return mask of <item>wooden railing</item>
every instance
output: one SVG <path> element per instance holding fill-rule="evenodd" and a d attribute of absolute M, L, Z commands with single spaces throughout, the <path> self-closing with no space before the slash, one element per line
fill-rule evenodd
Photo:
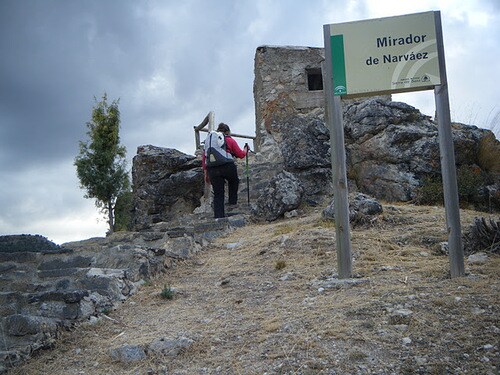
<path fill-rule="evenodd" d="M 201 145 L 200 132 L 208 132 L 214 129 L 214 112 L 210 111 L 203 120 L 198 126 L 194 126 L 195 137 L 196 149 L 197 150 L 201 149 Z M 251 136 L 240 134 L 231 133 L 232 138 L 233 137 L 247 139 L 252 139 L 252 149 L 255 149 L 255 136 Z M 208 124 L 208 128 L 204 128 L 207 126 Z"/>

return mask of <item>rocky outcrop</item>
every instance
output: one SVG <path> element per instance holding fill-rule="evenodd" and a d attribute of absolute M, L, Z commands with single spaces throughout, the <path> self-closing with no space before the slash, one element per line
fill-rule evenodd
<path fill-rule="evenodd" d="M 256 122 L 256 147 L 263 156 L 257 159 L 276 166 L 276 174 L 284 170 L 292 173 L 299 178 L 304 189 L 304 199 L 310 204 L 316 205 L 332 194 L 329 130 L 324 121 L 325 94 L 316 80 L 321 73 L 321 62 L 325 56 L 322 48 L 261 46 L 256 49 L 254 91 Z M 392 101 L 390 96 L 342 100 L 349 191 L 358 191 L 387 201 L 411 201 L 416 199 L 422 186 L 428 179 L 439 182 L 441 173 L 438 128 L 433 120 L 408 104 Z M 456 165 L 475 179 L 475 185 L 467 181 L 463 183 L 474 197 L 465 197 L 477 208 L 500 211 L 500 167 L 496 160 L 500 160 L 500 144 L 491 131 L 461 124 L 452 124 Z"/>
<path fill-rule="evenodd" d="M 437 125 L 427 116 L 422 115 L 418 110 L 408 104 L 377 99 L 371 99 L 361 102 L 352 102 L 347 104 L 344 110 L 346 147 L 348 151 L 348 164 L 349 176 L 360 190 L 381 199 L 392 201 L 408 201 L 414 199 L 424 177 L 440 175 L 440 155 Z M 453 129 L 453 139 L 457 166 L 466 165 L 479 167 L 480 159 L 479 147 L 483 138 L 487 137 L 491 132 L 487 130 L 455 123 Z"/>
<path fill-rule="evenodd" d="M 137 154 L 133 160 L 132 176 L 134 189 L 133 206 L 133 229 L 140 230 L 147 228 L 152 224 L 172 220 L 179 216 L 192 213 L 194 209 L 200 205 L 200 200 L 203 195 L 203 172 L 201 166 L 201 160 L 174 149 L 146 145 L 138 147 Z"/>
<path fill-rule="evenodd" d="M 378 99 L 372 99 L 361 102 L 352 102 L 346 105 L 344 109 L 346 147 L 348 151 L 348 170 L 349 176 L 356 184 L 359 190 L 378 198 L 393 201 L 408 201 L 414 198 L 422 176 L 426 174 L 440 174 L 440 164 L 438 134 L 436 125 L 427 117 L 414 108 L 404 103 L 395 102 Z"/>
<path fill-rule="evenodd" d="M 388 201 L 413 201 L 417 198 L 421 188 L 428 179 L 439 180 L 441 172 L 439 142 L 437 126 L 430 118 L 408 104 L 392 101 L 388 98 L 378 97 L 347 101 L 343 104 L 347 170 L 349 182 L 349 191 L 362 193 Z M 268 220 L 274 220 L 293 208 L 269 208 L 281 204 L 271 202 L 271 199 L 282 199 L 272 195 L 283 181 L 276 183 L 274 177 L 285 172 L 297 179 L 302 190 L 297 206 L 303 202 L 311 206 L 325 205 L 333 194 L 329 128 L 325 125 L 322 112 L 313 110 L 308 113 L 296 113 L 284 118 L 275 113 L 265 133 L 261 135 L 261 141 L 274 144 L 273 148 L 249 155 L 248 169 L 243 160 L 237 160 L 240 179 L 240 202 L 244 202 L 249 190 L 250 199 L 254 206 L 253 215 Z M 144 145 L 134 159 L 134 228 L 144 229 L 157 222 L 170 221 L 178 215 L 193 212 L 200 204 L 204 186 L 200 160 L 175 150 Z M 473 202 L 489 209 L 500 209 L 500 198 L 498 190 L 500 176 L 484 162 L 484 154 L 497 153 L 500 160 L 500 147 L 490 131 L 460 124 L 453 124 L 453 136 L 457 166 L 466 172 L 471 171 L 481 178 L 474 181 L 477 187 L 465 186 L 471 190 L 477 189 Z M 480 146 L 489 141 L 490 148 L 486 151 Z M 209 214 L 212 209 L 208 206 L 204 212 Z"/>
<path fill-rule="evenodd" d="M 261 205 L 252 211 L 268 221 L 271 216 L 263 207 L 263 192 L 273 190 L 273 178 L 283 172 L 289 172 L 299 181 L 302 189 L 301 202 L 314 206 L 327 204 L 333 193 L 330 141 L 329 130 L 324 118 L 324 93 L 321 86 L 321 64 L 324 52 L 322 48 L 261 46 L 256 50 L 254 90 L 256 113 L 256 154 L 249 155 L 249 166 L 240 160 L 236 161 L 241 179 L 240 190 L 240 203 L 249 196 L 252 203 Z M 439 187 L 441 172 L 438 128 L 433 120 L 408 104 L 392 101 L 390 95 L 378 97 L 343 100 L 344 133 L 349 191 L 362 193 L 388 201 L 418 201 L 423 186 L 429 181 Z M 133 228 L 144 229 L 155 223 L 171 220 L 180 214 L 192 213 L 197 207 L 199 212 L 210 213 L 210 189 L 205 192 L 200 158 L 184 154 L 176 150 L 150 146 L 140 146 L 134 159 L 133 172 L 134 197 Z M 466 181 L 466 200 L 477 208 L 500 211 L 500 174 L 496 160 L 500 160 L 500 144 L 491 131 L 461 124 L 453 124 L 456 165 L 474 182 Z"/>
<path fill-rule="evenodd" d="M 410 105 L 381 98 L 365 99 L 356 101 L 346 101 L 343 106 L 347 170 L 350 190 L 362 192 L 377 198 L 389 201 L 411 201 L 416 199 L 420 189 L 426 179 L 439 180 L 441 172 L 439 142 L 437 125 L 432 120 Z M 321 198 L 332 195 L 330 150 L 329 132 L 322 119 L 315 111 L 308 114 L 297 114 L 287 118 L 279 119 L 275 118 L 267 134 L 276 144 L 281 157 L 274 159 L 279 168 L 292 173 L 300 180 L 304 190 L 304 197 L 311 202 L 322 202 Z M 500 201 L 496 197 L 500 181 L 498 172 L 492 171 L 484 161 L 485 151 L 481 149 L 481 145 L 492 138 L 491 131 L 461 124 L 453 124 L 453 138 L 457 168 L 473 173 L 479 177 L 476 179 L 477 189 L 473 203 L 480 207 L 498 210 Z M 488 152 L 496 153 L 500 159 L 499 141 L 495 139 Z"/>

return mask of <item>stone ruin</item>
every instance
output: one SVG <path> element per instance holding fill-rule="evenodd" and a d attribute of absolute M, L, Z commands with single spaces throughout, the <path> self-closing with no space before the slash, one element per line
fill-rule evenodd
<path fill-rule="evenodd" d="M 97 238 L 58 246 L 39 236 L 2 236 L 0 242 L 0 375 L 41 348 L 51 348 L 61 329 L 69 329 L 77 322 L 92 322 L 135 292 L 140 285 L 207 246 L 212 239 L 246 223 L 251 212 L 253 219 L 275 220 L 305 206 L 327 207 L 324 214 L 328 216 L 332 193 L 329 131 L 324 119 L 324 94 L 322 90 L 321 63 L 324 57 L 322 48 L 261 46 L 256 49 L 254 91 L 256 123 L 255 153 L 249 156 L 249 192 L 246 186 L 245 164 L 238 163 L 240 178 L 240 201 L 244 214 L 221 220 L 212 220 L 210 209 L 200 210 L 206 200 L 200 158 L 173 149 L 150 145 L 140 146 L 133 161 L 133 231 L 116 233 L 106 238 Z M 424 178 L 441 174 L 437 128 L 433 120 L 405 103 L 393 102 L 389 96 L 344 100 L 343 108 L 349 190 L 356 194 L 352 216 L 357 220 L 369 211 L 380 212 L 381 207 L 373 198 L 391 201 L 413 201 Z M 473 167 L 478 176 L 487 176 L 481 190 L 482 204 L 492 210 L 500 211 L 500 172 L 497 164 L 500 159 L 500 145 L 491 131 L 463 124 L 453 124 L 453 133 L 457 165 Z M 489 164 L 484 161 L 484 144 L 489 145 L 490 159 L 497 161 Z M 252 205 L 245 204 L 248 192 Z"/>
<path fill-rule="evenodd" d="M 132 295 L 142 284 L 157 277 L 204 248 L 215 238 L 245 224 L 244 217 L 238 216 L 222 221 L 206 221 L 185 217 L 151 226 L 147 231 L 135 232 L 117 232 L 105 238 L 97 238 L 57 245 L 38 235 L 22 235 L 0 236 L 0 374 L 4 374 L 10 368 L 29 358 L 38 350 L 52 348 L 62 330 L 72 329 L 79 322 L 94 324 Z"/>

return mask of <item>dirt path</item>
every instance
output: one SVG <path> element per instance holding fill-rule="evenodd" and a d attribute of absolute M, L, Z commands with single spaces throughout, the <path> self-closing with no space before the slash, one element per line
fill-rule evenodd
<path fill-rule="evenodd" d="M 336 260 L 333 224 L 322 221 L 318 213 L 270 224 L 250 225 L 219 239 L 196 257 L 178 265 L 161 279 L 151 281 L 115 311 L 95 324 L 85 324 L 64 335 L 53 350 L 41 353 L 26 365 L 14 370 L 13 374 L 338 374 L 496 374 L 499 358 L 499 293 L 500 257 L 491 254 L 484 263 L 467 263 L 467 277 L 450 280 L 448 276 L 448 257 L 439 254 L 439 241 L 445 241 L 443 208 L 384 205 L 385 215 L 370 227 L 354 228 L 352 234 L 355 279 L 352 284 L 338 284 L 335 278 Z M 176 357 L 150 355 L 142 361 L 125 364 L 112 359 L 108 350 L 127 344 L 146 346 L 160 337 L 190 339 L 193 343 Z M 465 229 L 475 216 L 484 214 L 463 210 L 462 223 Z M 173 300 L 163 299 L 159 294 L 167 285 L 175 291 Z"/>

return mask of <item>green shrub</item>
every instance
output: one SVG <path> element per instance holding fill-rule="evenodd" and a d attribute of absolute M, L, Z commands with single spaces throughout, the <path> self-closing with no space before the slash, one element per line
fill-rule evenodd
<path fill-rule="evenodd" d="M 481 139 L 479 144 L 478 161 L 480 167 L 486 172 L 495 174 L 500 173 L 500 142 L 495 137 L 492 132 Z"/>
<path fill-rule="evenodd" d="M 485 185 L 485 177 L 482 170 L 477 166 L 473 166 L 461 165 L 457 170 L 457 179 L 459 200 L 464 203 L 475 203 L 479 201 L 479 189 Z"/>
<path fill-rule="evenodd" d="M 171 300 L 174 298 L 175 292 L 170 286 L 165 285 L 165 286 L 160 295 L 163 299 Z"/>
<path fill-rule="evenodd" d="M 118 196 L 116 201 L 114 213 L 115 215 L 114 231 L 126 231 L 131 230 L 132 215 L 133 195 L 134 194 L 130 191 L 122 193 Z"/>
<path fill-rule="evenodd" d="M 276 261 L 275 265 L 275 269 L 277 270 L 281 270 L 285 268 L 286 266 L 286 262 L 283 260 L 280 260 Z"/>
<path fill-rule="evenodd" d="M 417 204 L 425 205 L 444 204 L 443 188 L 442 181 L 440 176 L 427 176 L 422 179 L 421 187 L 418 190 L 416 200 L 415 200 Z"/>
<path fill-rule="evenodd" d="M 457 185 L 460 204 L 463 205 L 478 203 L 480 199 L 480 188 L 486 184 L 486 177 L 484 172 L 478 166 L 472 165 L 461 165 L 457 170 Z M 422 179 L 422 184 L 418 190 L 415 202 L 423 205 L 444 204 L 444 198 L 443 185 L 441 175 L 437 175 L 435 176 L 427 176 Z"/>

